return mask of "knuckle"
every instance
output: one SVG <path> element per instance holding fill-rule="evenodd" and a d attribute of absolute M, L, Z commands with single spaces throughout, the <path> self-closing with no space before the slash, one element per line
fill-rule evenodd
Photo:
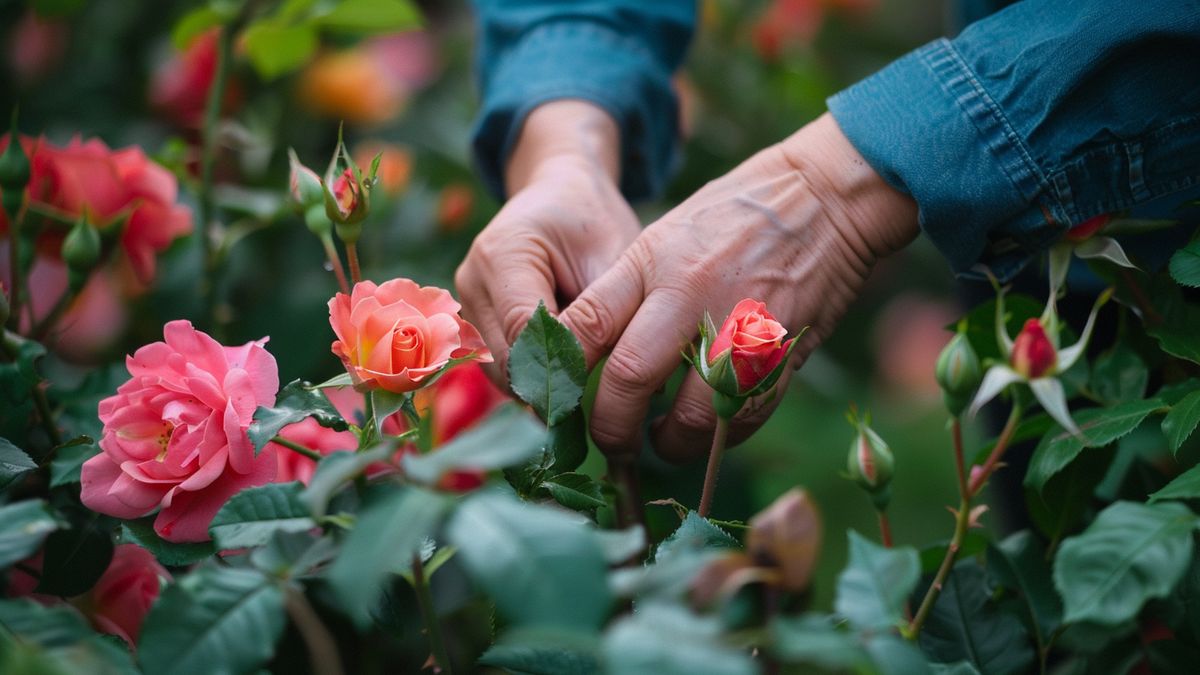
<path fill-rule="evenodd" d="M 686 431 L 711 431 L 715 426 L 715 413 L 710 405 L 702 401 L 692 398 L 681 398 L 676 401 L 674 410 L 672 414 L 675 422 Z"/>
<path fill-rule="evenodd" d="M 509 308 L 501 319 L 502 325 L 508 344 L 513 344 L 521 333 L 529 321 L 532 311 L 530 308 L 519 305 Z"/>
<path fill-rule="evenodd" d="M 604 376 L 612 387 L 622 394 L 637 394 L 652 391 L 657 385 L 651 364 L 634 349 L 618 347 L 614 349 L 605 367 Z"/>
<path fill-rule="evenodd" d="M 605 304 L 588 295 L 582 295 L 571 304 L 569 313 L 571 328 L 581 342 L 599 347 L 607 344 L 612 338 L 615 327 L 615 321 L 611 312 Z"/>
<path fill-rule="evenodd" d="M 598 447 L 606 451 L 612 451 L 626 449 L 631 443 L 627 430 L 623 425 L 607 421 L 598 417 L 593 419 L 591 430 L 591 437 Z"/>

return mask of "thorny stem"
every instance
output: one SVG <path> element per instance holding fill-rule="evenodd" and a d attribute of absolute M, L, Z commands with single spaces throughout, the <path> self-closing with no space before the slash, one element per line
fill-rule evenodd
<path fill-rule="evenodd" d="M 346 243 L 345 246 L 350 269 L 352 282 L 355 284 L 359 283 L 362 279 L 356 243 Z"/>
<path fill-rule="evenodd" d="M 718 416 L 704 482 L 698 513 L 701 517 L 706 517 L 710 510 L 715 491 L 721 460 L 728 434 L 730 422 L 729 418 L 719 415 Z"/>
<path fill-rule="evenodd" d="M 637 524 L 645 526 L 644 512 L 641 506 L 641 501 L 638 487 L 635 461 L 631 458 L 617 458 L 611 457 L 607 459 L 609 475 L 617 492 L 615 503 L 617 525 L 621 528 L 626 528 Z"/>
<path fill-rule="evenodd" d="M 343 293 L 349 294 L 350 290 L 342 263 L 331 236 L 326 233 L 321 239 L 325 252 L 338 282 L 340 288 Z"/>
<path fill-rule="evenodd" d="M 21 208 L 14 218 L 10 213 L 9 252 L 10 284 L 9 288 L 10 324 L 15 331 L 19 328 L 20 322 L 22 283 L 22 277 L 19 262 L 19 238 L 18 234 L 28 208 Z M 4 326 L 0 326 L 1 331 Z"/>
<path fill-rule="evenodd" d="M 285 603 L 286 609 L 307 647 L 312 670 L 315 675 L 344 675 L 335 640 L 318 615 L 301 591 L 289 586 L 286 590 Z"/>
<path fill-rule="evenodd" d="M 915 639 L 932 609 L 953 566 L 969 528 L 971 519 L 971 502 L 997 467 L 1012 438 L 1021 417 L 1021 406 L 1014 401 L 1013 408 L 993 450 L 974 479 L 968 482 L 965 466 L 959 419 L 955 418 L 952 425 L 952 432 L 954 439 L 956 467 L 960 493 L 959 507 L 955 514 L 955 530 L 945 555 L 928 590 L 916 614 L 904 634 L 910 639 Z"/>
<path fill-rule="evenodd" d="M 322 455 L 318 452 L 301 444 L 289 440 L 277 435 L 270 440 L 305 457 L 314 461 L 321 461 Z"/>
<path fill-rule="evenodd" d="M 201 181 L 198 199 L 199 203 L 200 235 L 204 261 L 204 277 L 201 281 L 202 304 L 204 311 L 204 318 L 214 326 L 218 323 L 215 313 L 216 300 L 214 278 L 218 262 L 217 257 L 214 211 L 213 177 L 216 154 L 219 119 L 232 55 L 233 35 L 244 19 L 240 17 L 222 27 L 218 35 L 217 54 L 213 81 L 208 92 L 204 120 L 200 174 Z"/>
<path fill-rule="evenodd" d="M 429 638 L 434 660 L 441 672 L 448 674 L 452 673 L 450 662 L 442 637 L 437 616 L 434 609 L 431 592 L 424 574 L 423 564 L 419 552 L 415 552 L 412 557 L 412 568 L 414 585 L 419 606 Z"/>
<path fill-rule="evenodd" d="M 893 538 L 889 519 L 885 510 L 881 509 L 877 511 L 882 544 L 886 548 L 893 548 Z"/>

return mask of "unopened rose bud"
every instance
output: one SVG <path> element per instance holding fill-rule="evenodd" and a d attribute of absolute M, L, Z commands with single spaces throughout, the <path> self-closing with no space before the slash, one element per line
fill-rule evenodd
<path fill-rule="evenodd" d="M 324 206 L 324 191 L 320 177 L 313 171 L 299 162 L 298 158 L 293 150 L 289 149 L 290 179 L 289 183 L 292 196 L 305 210 L 317 205 Z"/>
<path fill-rule="evenodd" d="M 1090 238 L 1094 235 L 1109 223 L 1112 215 L 1106 214 L 1101 215 L 1088 219 L 1069 229 L 1064 238 L 1069 242 L 1074 243 L 1080 243 Z"/>
<path fill-rule="evenodd" d="M 982 379 L 982 369 L 978 356 L 964 333 L 960 330 L 948 343 L 939 356 L 936 366 L 936 378 L 943 392 L 943 398 L 948 409 L 956 417 L 969 405 Z"/>
<path fill-rule="evenodd" d="M 764 303 L 745 298 L 736 305 L 718 331 L 707 315 L 702 326 L 700 348 L 693 361 L 699 374 L 715 392 L 714 401 L 718 414 L 724 417 L 731 417 L 747 398 L 767 393 L 775 384 L 787 366 L 787 359 L 798 340 L 794 337 L 785 341 L 787 331 L 767 309 Z"/>
<path fill-rule="evenodd" d="M 306 226 L 311 232 L 321 238 L 328 236 L 332 232 L 333 224 L 330 220 L 323 204 L 316 204 L 307 208 L 304 215 Z"/>
<path fill-rule="evenodd" d="M 889 447 L 878 434 L 863 421 L 856 421 L 857 433 L 848 455 L 848 474 L 856 483 L 870 494 L 877 509 L 883 510 L 890 500 L 890 484 L 894 469 L 894 457 Z"/>
<path fill-rule="evenodd" d="M 816 565 L 822 538 L 821 520 L 815 504 L 807 492 L 799 488 L 793 488 L 780 497 L 769 507 L 752 518 L 746 542 L 747 552 L 760 564 L 770 564 L 780 571 L 781 586 L 787 590 L 798 591 L 807 589 Z"/>
<path fill-rule="evenodd" d="M 99 261 L 101 253 L 101 238 L 95 227 L 90 224 L 85 216 L 79 219 L 64 239 L 61 250 L 61 255 L 68 268 L 71 288 L 76 291 L 81 289 L 88 276 Z"/>
<path fill-rule="evenodd" d="M 0 155 L 0 193 L 2 193 L 2 206 L 9 216 L 10 221 L 15 221 L 16 215 L 21 205 L 25 189 L 31 177 L 31 169 L 30 162 L 23 148 L 14 123 L 13 130 L 8 137 L 8 143 L 4 153 Z"/>
<path fill-rule="evenodd" d="M 1022 330 L 1013 342 L 1010 364 L 1014 371 L 1027 379 L 1036 379 L 1053 371 L 1057 362 L 1057 353 L 1044 328 L 1038 319 L 1031 318 L 1026 321 Z"/>
<path fill-rule="evenodd" d="M 368 200 L 363 186 L 356 181 L 352 169 L 348 168 L 335 179 L 327 180 L 324 191 L 324 203 L 327 216 L 334 223 L 339 239 L 348 244 L 356 243 L 361 235 L 363 221 L 368 213 Z"/>

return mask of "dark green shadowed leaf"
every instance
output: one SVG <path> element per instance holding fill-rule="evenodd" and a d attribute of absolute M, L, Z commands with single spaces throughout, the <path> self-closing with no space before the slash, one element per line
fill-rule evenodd
<path fill-rule="evenodd" d="M 1080 430 L 1082 438 L 1060 428 L 1046 435 L 1034 451 L 1024 482 L 1026 487 L 1039 492 L 1043 491 L 1048 480 L 1071 463 L 1084 448 L 1101 447 L 1113 442 L 1134 430 L 1148 416 L 1165 407 L 1159 398 L 1124 403 L 1108 408 L 1093 408 L 1074 413 L 1074 418 Z"/>
<path fill-rule="evenodd" d="M 248 436 L 255 448 L 256 456 L 263 447 L 287 425 L 301 421 L 308 417 L 313 417 L 322 426 L 338 430 L 348 429 L 347 423 L 329 400 L 320 390 L 301 380 L 295 380 L 281 389 L 277 397 L 275 406 L 271 407 L 260 406 L 254 413 L 254 418 L 248 429 Z"/>
<path fill-rule="evenodd" d="M 1150 495 L 1150 501 L 1155 502 L 1168 499 L 1193 499 L 1200 498 L 1200 464 L 1197 464 L 1176 477 L 1164 487 Z"/>
<path fill-rule="evenodd" d="M 299 498 L 304 487 L 300 482 L 274 483 L 242 490 L 225 503 L 214 517 L 209 527 L 209 532 L 217 548 L 223 550 L 253 547 L 267 543 L 275 532 L 292 532 L 309 530 L 316 527 L 308 508 Z"/>
<path fill-rule="evenodd" d="M 722 643 L 721 625 L 717 617 L 699 617 L 680 605 L 661 603 L 642 603 L 635 612 L 614 622 L 604 636 L 604 654 L 608 673 L 672 675 L 751 675 L 759 671 L 748 652 Z"/>
<path fill-rule="evenodd" d="M 1044 644 L 1061 623 L 1062 603 L 1053 585 L 1050 565 L 1045 556 L 1045 547 L 1030 531 L 1021 531 L 990 547 L 987 553 L 987 574 L 1004 587 L 1019 594 L 1037 632 L 1036 637 L 1039 643 Z"/>
<path fill-rule="evenodd" d="M 405 454 L 401 460 L 405 475 L 417 482 L 434 484 L 446 473 L 457 470 L 493 470 L 517 465 L 536 455 L 546 442 L 547 436 L 546 428 L 524 410 L 513 404 L 498 410 L 482 423 L 458 435 L 446 444 L 427 454 Z"/>
<path fill-rule="evenodd" d="M 79 508 L 73 514 L 71 528 L 56 531 L 47 538 L 43 546 L 43 557 L 42 572 L 35 592 L 66 597 L 79 595 L 90 589 L 107 569 L 112 558 L 114 547 L 112 540 L 112 519 Z"/>
<path fill-rule="evenodd" d="M 1031 520 L 1048 539 L 1058 539 L 1075 530 L 1093 501 L 1093 496 L 1104 479 L 1117 453 L 1116 448 L 1111 446 L 1104 448 L 1094 448 L 1082 453 L 1064 469 L 1052 476 L 1040 492 L 1026 488 L 1025 493 L 1026 506 Z"/>
<path fill-rule="evenodd" d="M 10 600 L 0 600 L 0 671 L 7 675 L 13 663 L 11 656 L 21 649 L 28 650 L 27 654 L 36 654 L 36 661 L 26 661 L 21 664 L 27 670 L 14 669 L 22 675 L 71 675 L 84 672 L 90 675 L 138 675 L 130 653 L 124 642 L 115 636 L 96 634 L 79 612 L 65 605 L 47 607 L 28 599 Z"/>
<path fill-rule="evenodd" d="M 904 604 L 917 583 L 920 567 L 917 551 L 907 547 L 888 549 L 869 541 L 853 531 L 849 531 L 849 562 L 838 577 L 835 604 L 835 611 L 855 626 L 865 630 L 882 629 L 896 625 L 901 621 Z"/>
<path fill-rule="evenodd" d="M 602 547 L 593 529 L 579 516 L 558 509 L 521 502 L 506 493 L 479 492 L 467 497 L 446 527 L 446 537 L 459 551 L 457 556 L 471 577 L 496 604 L 499 613 L 515 626 L 595 630 L 605 621 L 612 605 Z"/>
<path fill-rule="evenodd" d="M 519 398 L 529 404 L 549 426 L 557 425 L 578 407 L 587 382 L 587 371 L 582 348 L 573 334 L 547 311 L 542 302 L 514 343 L 509 355 L 508 372 L 512 388 Z"/>
<path fill-rule="evenodd" d="M 183 543 L 170 542 L 159 537 L 153 528 L 154 516 L 141 519 L 122 522 L 121 540 L 140 545 L 149 551 L 165 566 L 186 566 L 200 561 L 214 554 L 217 550 L 211 542 Z"/>
<path fill-rule="evenodd" d="M 1105 509 L 1083 533 L 1065 540 L 1056 554 L 1053 575 L 1055 585 L 1064 600 L 1064 622 L 1086 621 L 1109 627 L 1134 617 L 1148 599 L 1167 596 L 1184 572 L 1191 558 L 1197 517 L 1183 505 L 1175 503 L 1143 504 L 1132 502 L 1117 502 Z"/>
<path fill-rule="evenodd" d="M 22 450 L 4 438 L 0 438 L 0 490 L 27 472 L 36 468 L 37 464 Z"/>
<path fill-rule="evenodd" d="M 286 623 L 282 587 L 258 571 L 230 568 L 204 567 L 167 587 L 147 616 L 138 643 L 138 656 L 146 675 L 233 675 L 256 671 L 275 653 L 275 645 Z"/>
<path fill-rule="evenodd" d="M 369 466 L 375 463 L 389 460 L 396 452 L 395 445 L 386 443 L 362 452 L 347 452 L 341 451 L 330 453 L 320 460 L 312 478 L 300 497 L 309 508 L 314 518 L 319 518 L 325 515 L 330 501 L 341 487 L 359 475 L 363 475 Z"/>
<path fill-rule="evenodd" d="M 602 672 L 599 654 L 599 645 L 594 636 L 584 633 L 565 632 L 554 630 L 518 630 L 506 633 L 497 644 L 492 645 L 478 660 L 479 665 L 503 669 L 507 672 L 531 675 L 561 675 L 567 673 L 574 675 L 598 675 Z"/>
<path fill-rule="evenodd" d="M 63 526 L 43 500 L 26 500 L 0 507 L 0 569 L 31 556 L 51 533 Z"/>
<path fill-rule="evenodd" d="M 589 511 L 602 507 L 606 504 L 601 491 L 601 486 L 598 482 L 586 475 L 574 473 L 564 473 L 551 478 L 542 484 L 559 504 L 576 511 Z"/>
<path fill-rule="evenodd" d="M 770 623 L 770 652 L 783 663 L 813 665 L 832 670 L 859 672 L 869 668 L 871 659 L 854 633 L 838 629 L 829 618 L 815 614 L 796 617 L 778 617 Z"/>
<path fill-rule="evenodd" d="M 86 461 L 100 452 L 99 448 L 94 442 L 61 448 L 57 451 L 50 467 L 50 488 L 81 482 L 81 467 Z"/>
<path fill-rule="evenodd" d="M 1136 352 L 1122 344 L 1117 346 L 1101 355 L 1094 364 L 1090 376 L 1090 388 L 1105 404 L 1114 405 L 1122 402 L 1141 399 L 1145 394 L 1149 378 L 1149 373 L 1146 365 Z"/>
<path fill-rule="evenodd" d="M 693 511 L 689 511 L 679 527 L 666 539 L 659 544 L 655 552 L 655 562 L 664 562 L 675 556 L 702 549 L 740 549 L 740 543 L 731 535 L 707 519 L 703 518 Z"/>
<path fill-rule="evenodd" d="M 1026 672 L 1035 657 L 1029 638 L 1020 620 L 1014 615 L 1005 612 L 990 601 L 990 591 L 983 571 L 974 560 L 965 560 L 958 563 L 949 575 L 920 635 L 920 647 L 933 661 L 949 664 L 967 660 L 983 675 L 1002 675 Z"/>
<path fill-rule="evenodd" d="M 1175 252 L 1169 262 L 1169 270 L 1172 277 L 1179 285 L 1191 287 L 1200 287 L 1200 240 L 1195 240 L 1183 248 Z"/>
<path fill-rule="evenodd" d="M 1162 423 L 1162 429 L 1171 451 L 1176 453 L 1200 423 L 1200 391 L 1194 391 L 1175 403 L 1165 417 Z"/>

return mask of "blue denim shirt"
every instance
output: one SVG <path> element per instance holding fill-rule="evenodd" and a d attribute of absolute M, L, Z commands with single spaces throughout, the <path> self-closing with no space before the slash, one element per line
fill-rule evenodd
<path fill-rule="evenodd" d="M 851 142 L 889 183 L 917 200 L 922 228 L 960 275 L 984 265 L 1006 279 L 1070 227 L 1096 215 L 1123 210 L 1200 184 L 1200 2 L 1188 0 L 1023 0 L 972 24 L 953 40 L 939 39 L 899 59 L 880 72 L 828 99 L 829 109 Z M 621 125 L 623 146 L 622 189 L 631 200 L 657 193 L 666 180 L 677 143 L 677 112 L 669 78 L 682 59 L 695 23 L 693 0 L 475 0 L 480 28 L 478 62 L 484 104 L 475 138 L 476 157 L 487 183 L 502 195 L 502 167 L 525 115 L 538 104 L 556 98 L 585 98 L 607 109 Z"/>

